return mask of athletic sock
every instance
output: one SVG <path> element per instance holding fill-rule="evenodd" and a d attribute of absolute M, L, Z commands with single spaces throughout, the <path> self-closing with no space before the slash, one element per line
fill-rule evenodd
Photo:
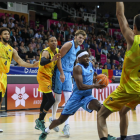
<path fill-rule="evenodd" d="M 109 138 L 104 137 L 102 138 L 99 139 L 101 140 L 107 140 Z"/>
<path fill-rule="evenodd" d="M 48 126 L 45 130 L 46 133 L 49 133 L 50 131 L 49 127 Z"/>
<path fill-rule="evenodd" d="M 125 140 L 126 138 L 126 136 L 122 136 L 121 134 L 121 140 Z"/>
<path fill-rule="evenodd" d="M 46 116 L 46 112 L 42 111 L 44 112 L 40 113 L 39 120 L 44 120 L 45 116 Z"/>

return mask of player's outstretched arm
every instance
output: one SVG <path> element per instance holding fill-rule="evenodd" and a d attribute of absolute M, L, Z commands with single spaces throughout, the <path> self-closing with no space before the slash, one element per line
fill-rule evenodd
<path fill-rule="evenodd" d="M 75 66 L 73 70 L 73 75 L 76 82 L 77 86 L 79 90 L 85 90 L 95 88 L 102 88 L 105 86 L 103 85 L 97 84 L 93 85 L 89 85 L 83 84 L 82 70 L 83 69 L 79 66 Z"/>
<path fill-rule="evenodd" d="M 34 67 L 38 67 L 39 63 L 40 62 L 34 62 L 36 63 L 32 64 L 27 63 L 20 58 L 16 50 L 14 48 L 13 51 L 13 58 L 20 66 L 30 68 Z"/>
<path fill-rule="evenodd" d="M 121 31 L 123 35 L 126 40 L 128 45 L 127 46 L 127 50 L 131 50 L 130 49 L 133 44 L 134 40 L 134 33 L 130 27 L 129 26 L 126 18 L 124 14 L 124 3 L 122 2 L 116 2 L 116 14 L 119 24 Z"/>

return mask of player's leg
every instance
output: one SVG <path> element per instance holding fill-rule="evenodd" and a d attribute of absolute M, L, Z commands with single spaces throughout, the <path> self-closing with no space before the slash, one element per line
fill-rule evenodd
<path fill-rule="evenodd" d="M 45 129 L 44 120 L 44 119 L 47 113 L 53 104 L 54 104 L 55 100 L 53 95 L 51 91 L 50 93 L 43 93 L 43 98 L 42 102 L 44 102 L 44 99 L 46 101 L 47 99 L 47 101 L 44 106 L 43 108 L 43 112 L 39 114 L 41 115 L 39 117 L 36 121 L 36 124 L 39 129 L 40 129 L 43 133 Z"/>
<path fill-rule="evenodd" d="M 1 111 L 2 100 L 3 102 L 2 92 L 0 92 L 0 109 Z M 0 128 L 0 132 L 3 132 L 2 128 L 1 130 Z"/>
<path fill-rule="evenodd" d="M 64 93 L 65 103 L 66 104 L 69 99 L 71 95 L 72 89 L 72 84 L 71 73 L 69 72 L 65 72 L 65 78 L 66 76 L 65 81 L 62 85 L 63 93 Z M 69 118 L 65 121 L 65 125 L 62 131 L 62 132 L 65 136 L 69 137 L 70 135 L 69 128 L 70 130 L 69 122 Z"/>
<path fill-rule="evenodd" d="M 124 140 L 125 139 L 127 135 L 128 125 L 128 118 L 127 113 L 131 108 L 125 106 L 119 111 L 120 119 L 120 130 L 121 140 Z"/>

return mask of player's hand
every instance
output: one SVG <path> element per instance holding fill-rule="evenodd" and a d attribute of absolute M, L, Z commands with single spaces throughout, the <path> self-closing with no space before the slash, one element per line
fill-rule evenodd
<path fill-rule="evenodd" d="M 62 74 L 60 74 L 60 79 L 62 83 L 65 81 L 65 77 L 64 73 Z"/>
<path fill-rule="evenodd" d="M 55 54 L 53 58 L 52 57 L 51 62 L 55 61 L 61 58 L 61 54 L 59 53 L 57 54 Z"/>
<path fill-rule="evenodd" d="M 34 63 L 33 66 L 34 67 L 39 67 L 39 61 L 38 61 Z"/>
<path fill-rule="evenodd" d="M 97 84 L 98 83 L 94 84 L 94 88 L 100 89 L 105 88 L 105 85 Z"/>

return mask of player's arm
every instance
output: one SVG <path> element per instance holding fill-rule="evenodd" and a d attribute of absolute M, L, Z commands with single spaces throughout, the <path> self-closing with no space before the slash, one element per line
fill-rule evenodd
<path fill-rule="evenodd" d="M 49 59 L 49 52 L 47 51 L 43 51 L 42 54 L 40 62 L 40 65 L 43 66 L 57 60 L 61 58 L 60 53 L 53 55 L 55 56 L 51 59 Z"/>
<path fill-rule="evenodd" d="M 85 90 L 95 88 L 102 88 L 105 86 L 103 85 L 96 84 L 94 85 L 89 85 L 83 84 L 82 70 L 83 69 L 79 66 L 75 66 L 73 70 L 73 75 L 76 82 L 77 86 L 79 90 Z"/>
<path fill-rule="evenodd" d="M 130 50 L 131 46 L 132 47 L 134 40 L 134 33 L 130 27 L 129 27 L 128 23 L 124 14 L 124 3 L 122 2 L 116 2 L 116 14 L 119 24 L 121 31 L 128 44 L 127 46 L 127 50 Z"/>
<path fill-rule="evenodd" d="M 94 71 L 93 79 L 93 83 L 96 83 L 96 78 L 98 74 L 95 72 Z"/>
<path fill-rule="evenodd" d="M 20 58 L 16 50 L 14 48 L 13 50 L 13 58 L 20 66 L 30 68 L 34 67 L 38 67 L 39 62 L 34 62 L 36 63 L 32 64 L 27 63 Z"/>
<path fill-rule="evenodd" d="M 65 80 L 65 76 L 63 71 L 61 62 L 61 58 L 59 58 L 57 62 L 57 66 L 59 71 L 60 71 L 60 78 L 61 82 L 64 82 Z"/>
<path fill-rule="evenodd" d="M 69 51 L 72 46 L 72 43 L 70 42 L 68 42 L 64 44 L 60 50 L 61 58 L 65 56 L 65 54 Z"/>

